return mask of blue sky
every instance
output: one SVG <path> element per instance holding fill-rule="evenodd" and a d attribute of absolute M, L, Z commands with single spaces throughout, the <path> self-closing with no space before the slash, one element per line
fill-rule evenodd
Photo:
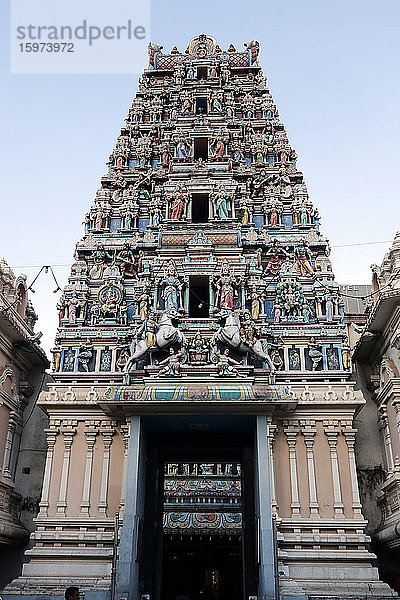
<path fill-rule="evenodd" d="M 260 60 L 290 140 L 299 157 L 298 164 L 304 173 L 312 200 L 322 214 L 322 232 L 331 240 L 334 271 L 339 283 L 367 283 L 370 278 L 369 264 L 380 261 L 389 244 L 337 247 L 352 243 L 391 240 L 400 226 L 397 176 L 399 156 L 400 123 L 398 104 L 400 89 L 398 73 L 400 4 L 397 0 L 340 0 L 334 2 L 312 0 L 277 2 L 256 0 L 252 2 L 152 0 L 151 39 L 163 45 L 167 53 L 175 44 L 183 52 L 192 36 L 202 32 L 214 35 L 222 49 L 233 43 L 238 49 L 252 39 L 258 39 L 261 46 Z M 11 75 L 9 67 L 8 7 L 2 2 L 1 92 L 0 97 L 2 187 L 1 191 L 2 241 L 0 254 L 19 272 L 27 272 L 29 282 L 43 264 L 70 265 L 75 242 L 82 236 L 81 222 L 91 203 L 123 120 L 136 90 L 137 75 Z M 56 321 L 54 286 L 49 277 L 41 276 L 32 299 L 40 316 L 38 328 L 44 332 L 43 345 L 48 350 L 54 338 Z M 54 270 L 61 285 L 66 279 L 69 268 L 55 265 Z M 92 0 L 79 0 L 80 6 L 91 5 Z"/>

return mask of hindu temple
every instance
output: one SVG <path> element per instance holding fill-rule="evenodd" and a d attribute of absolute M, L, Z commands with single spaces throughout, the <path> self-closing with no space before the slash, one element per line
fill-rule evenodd
<path fill-rule="evenodd" d="M 271 600 L 277 598 L 388 598 L 397 595 L 380 580 L 368 544 L 356 473 L 354 416 L 365 402 L 351 377 L 349 348 L 342 298 L 331 267 L 329 242 L 320 230 L 320 214 L 313 204 L 259 62 L 259 42 L 251 41 L 238 50 L 232 45 L 223 50 L 209 35 L 198 35 L 182 51 L 149 44 L 149 65 L 144 71 L 89 211 L 85 216 L 83 238 L 76 243 L 73 267 L 59 302 L 59 327 L 53 350 L 53 383 L 41 395 L 38 404 L 48 412 L 47 453 L 40 509 L 21 576 L 9 585 L 5 598 L 60 596 L 67 585 L 78 585 L 87 599 L 172 600 L 178 597 L 194 600 Z"/>

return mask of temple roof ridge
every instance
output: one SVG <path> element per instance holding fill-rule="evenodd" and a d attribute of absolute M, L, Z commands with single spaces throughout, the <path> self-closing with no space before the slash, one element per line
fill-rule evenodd
<path fill-rule="evenodd" d="M 238 51 L 232 43 L 226 50 L 222 50 L 213 36 L 202 33 L 192 38 L 184 52 L 180 52 L 176 46 L 173 47 L 170 53 L 163 53 L 163 46 L 150 41 L 148 46 L 149 62 L 149 69 L 153 69 L 157 70 L 174 68 L 186 59 L 190 61 L 193 60 L 211 58 L 219 58 L 222 62 L 226 62 L 235 67 L 245 67 L 258 66 L 259 42 L 254 40 L 244 44 L 244 50 Z"/>

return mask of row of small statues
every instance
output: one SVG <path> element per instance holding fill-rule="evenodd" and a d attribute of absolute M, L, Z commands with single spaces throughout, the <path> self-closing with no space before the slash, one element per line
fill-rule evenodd
<path fill-rule="evenodd" d="M 217 368 L 217 374 L 221 376 L 239 376 L 237 366 L 243 365 L 243 359 L 239 360 L 232 358 L 229 347 L 220 349 L 216 343 L 202 336 L 199 331 L 186 345 L 181 345 L 177 348 L 172 346 L 168 350 L 168 356 L 161 361 L 155 360 L 153 365 L 158 367 L 157 376 L 181 376 L 181 368 L 184 363 L 189 367 L 196 367 L 214 364 Z M 79 347 L 78 352 L 72 351 L 69 362 L 72 369 L 76 358 L 78 369 L 89 373 L 94 357 L 94 348 L 91 342 L 85 341 Z M 321 345 L 312 338 L 306 347 L 310 366 L 305 368 L 315 371 L 322 369 L 324 355 Z M 274 372 L 285 370 L 285 361 L 282 347 L 278 344 L 271 343 L 269 353 Z M 115 367 L 118 372 L 126 372 L 131 356 L 130 347 L 125 345 L 118 352 Z M 326 365 L 329 370 L 341 370 L 338 348 L 327 347 L 325 351 L 326 355 Z M 301 359 L 300 348 L 290 347 L 288 351 L 288 359 L 287 370 L 301 370 Z M 347 371 L 351 366 L 350 347 L 344 342 L 341 347 L 342 368 Z M 53 357 L 53 371 L 59 371 L 61 364 L 61 347 L 57 345 L 52 351 Z M 111 370 L 112 362 L 111 350 L 102 355 L 100 370 Z M 156 351 L 158 347 L 154 346 L 151 350 Z"/>

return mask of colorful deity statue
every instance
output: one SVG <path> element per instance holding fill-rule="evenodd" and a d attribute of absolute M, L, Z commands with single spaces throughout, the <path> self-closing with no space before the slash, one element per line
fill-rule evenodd
<path fill-rule="evenodd" d="M 266 265 L 264 270 L 264 274 L 274 277 L 278 275 L 283 264 L 285 260 L 290 258 L 290 254 L 283 248 L 279 244 L 278 240 L 274 239 L 269 250 L 265 254 L 266 261 Z"/>
<path fill-rule="evenodd" d="M 239 376 L 237 369 L 233 366 L 242 364 L 229 356 L 229 348 L 225 348 L 222 352 L 218 349 L 217 344 L 212 347 L 213 352 L 218 360 L 217 365 L 218 375 L 223 376 Z"/>
<path fill-rule="evenodd" d="M 92 259 L 94 263 L 89 272 L 90 279 L 95 280 L 102 279 L 106 262 L 108 260 L 112 260 L 112 256 L 107 252 L 102 244 L 99 244 L 96 250 L 93 251 L 92 255 Z"/>
<path fill-rule="evenodd" d="M 174 348 L 170 346 L 169 351 L 169 356 L 164 360 L 159 363 L 155 360 L 155 364 L 162 367 L 156 376 L 170 375 L 168 376 L 180 376 L 181 372 L 181 359 L 185 354 L 185 348 L 183 347 L 176 352 Z"/>
<path fill-rule="evenodd" d="M 190 157 L 191 153 L 191 145 L 186 137 L 182 135 L 179 135 L 176 142 L 176 155 L 179 160 L 186 160 Z"/>
<path fill-rule="evenodd" d="M 313 274 L 314 270 L 312 264 L 312 256 L 306 241 L 302 240 L 299 245 L 294 246 L 294 256 L 295 260 L 296 268 L 300 276 L 309 276 Z"/>
<path fill-rule="evenodd" d="M 133 252 L 131 249 L 129 242 L 125 242 L 121 251 L 117 254 L 116 258 L 120 263 L 120 267 L 122 274 L 125 278 L 136 278 L 135 260 Z"/>
<path fill-rule="evenodd" d="M 222 133 L 220 132 L 215 135 L 213 140 L 210 146 L 214 158 L 218 160 L 222 160 L 224 156 L 225 150 L 226 136 Z"/>
<path fill-rule="evenodd" d="M 262 303 L 265 298 L 264 292 L 260 292 L 255 284 L 253 284 L 250 291 L 246 297 L 250 300 L 251 312 L 251 317 L 253 320 L 257 320 L 261 314 Z"/>
<path fill-rule="evenodd" d="M 220 275 L 217 279 L 214 279 L 214 284 L 216 288 L 216 306 L 222 309 L 225 308 L 230 309 L 234 309 L 234 301 L 237 294 L 237 290 L 241 283 L 241 278 L 236 276 L 231 271 L 228 261 L 222 263 Z"/>
<path fill-rule="evenodd" d="M 137 299 L 138 312 L 141 321 L 146 321 L 148 316 L 149 309 L 150 303 L 150 297 L 148 291 L 148 287 L 146 287 Z"/>
<path fill-rule="evenodd" d="M 160 284 L 163 289 L 162 296 L 164 303 L 164 311 L 172 308 L 177 311 L 182 309 L 182 294 L 183 284 L 178 277 L 177 270 L 174 261 L 170 261 L 167 267 L 166 273 Z"/>
<path fill-rule="evenodd" d="M 252 202 L 248 193 L 239 199 L 239 204 L 238 208 L 237 215 L 240 220 L 242 225 L 246 225 L 251 222 L 253 210 L 252 209 Z"/>
<path fill-rule="evenodd" d="M 323 358 L 323 354 L 321 349 L 321 345 L 316 343 L 314 337 L 312 337 L 309 344 L 308 349 L 308 353 L 310 358 L 312 362 L 312 369 L 313 371 L 317 370 L 320 365 Z"/>
<path fill-rule="evenodd" d="M 170 196 L 169 203 L 169 212 L 168 216 L 170 220 L 179 221 L 186 216 L 186 211 L 188 199 L 187 189 L 180 185 L 177 185 L 174 191 Z"/>
<path fill-rule="evenodd" d="M 214 217 L 220 219 L 228 219 L 232 217 L 231 197 L 223 185 L 219 185 L 214 191 L 212 195 L 212 202 L 214 209 Z"/>

